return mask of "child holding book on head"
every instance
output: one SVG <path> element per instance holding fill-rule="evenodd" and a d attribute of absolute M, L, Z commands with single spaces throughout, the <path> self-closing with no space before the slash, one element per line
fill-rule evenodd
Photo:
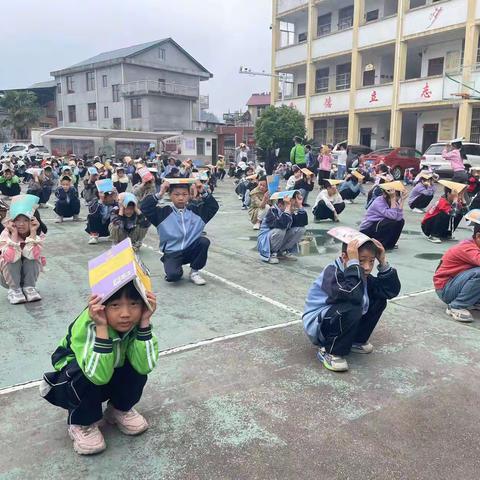
<path fill-rule="evenodd" d="M 160 248 L 164 254 L 162 258 L 165 271 L 165 278 L 167 282 L 177 282 L 183 277 L 183 265 L 190 264 L 191 269 L 189 279 L 196 285 L 202 285 L 206 283 L 199 272 L 206 265 L 210 241 L 207 237 L 202 235 L 205 225 L 214 217 L 219 208 L 217 201 L 199 180 L 181 179 L 171 179 L 172 185 L 165 179 L 159 193 L 147 196 L 141 204 L 141 210 L 147 218 L 157 229 L 160 240 Z M 157 205 L 168 191 L 172 205 Z"/>
<path fill-rule="evenodd" d="M 81 195 L 85 201 L 87 205 L 98 198 L 98 190 L 96 184 L 98 180 L 98 171 L 96 167 L 88 167 L 86 176 L 83 182 L 84 184 L 84 188 Z"/>
<path fill-rule="evenodd" d="M 426 213 L 422 221 L 421 227 L 424 234 L 430 242 L 438 244 L 445 240 L 452 240 L 455 231 L 463 217 L 467 211 L 467 207 L 463 198 L 463 193 L 467 185 L 451 181 L 443 180 L 437 182 L 444 186 L 444 194 Z"/>
<path fill-rule="evenodd" d="M 118 195 L 118 206 L 114 207 L 111 214 L 109 228 L 110 234 L 114 245 L 124 240 L 128 237 L 131 240 L 134 251 L 138 251 L 141 247 L 148 230 L 150 223 L 141 212 L 138 206 L 138 199 L 131 193 L 125 192 Z"/>
<path fill-rule="evenodd" d="M 325 188 L 321 189 L 317 197 L 313 210 L 314 217 L 316 222 L 323 220 L 329 219 L 335 222 L 339 222 L 339 216 L 345 208 L 345 204 L 343 199 L 337 189 L 337 185 L 342 183 L 342 180 L 332 179 L 325 179 L 324 184 Z"/>
<path fill-rule="evenodd" d="M 36 283 L 45 261 L 42 252 L 44 237 L 41 231 L 41 222 L 33 215 L 38 205 L 38 197 L 26 194 L 13 197 L 9 212 L 9 218 L 4 221 L 5 228 L 0 235 L 0 284 L 8 290 L 7 298 L 11 304 L 39 301 L 41 297 L 36 288 Z"/>
<path fill-rule="evenodd" d="M 248 213 L 249 213 L 251 222 L 254 230 L 259 230 L 262 221 L 271 205 L 270 198 L 270 194 L 268 186 L 268 182 L 266 177 L 259 177 L 257 187 L 250 192 L 250 200 Z"/>
<path fill-rule="evenodd" d="M 152 332 L 151 319 L 156 307 L 156 296 L 148 291 L 143 298 L 132 280 L 105 300 L 100 295 L 92 295 L 85 310 L 69 325 L 68 332 L 51 357 L 55 371 L 44 374 L 40 389 L 41 396 L 54 405 L 68 410 L 68 433 L 73 442 L 73 448 L 78 454 L 87 455 L 102 452 L 107 447 L 99 427 L 103 417 L 108 423 L 116 424 L 120 431 L 127 435 L 139 435 L 149 428 L 147 420 L 133 408 L 140 401 L 148 375 L 153 369 L 158 359 L 158 344 L 156 336 Z M 101 410 L 104 401 L 109 401 L 106 410 Z"/>
<path fill-rule="evenodd" d="M 257 242 L 257 246 L 261 259 L 270 264 L 279 264 L 279 259 L 286 260 L 298 260 L 292 255 L 298 249 L 298 244 L 303 237 L 308 220 L 308 216 L 302 205 L 304 199 L 298 191 L 276 193 L 273 197 L 280 195 L 276 202 L 268 211 L 262 222 Z"/>
<path fill-rule="evenodd" d="M 65 175 L 61 178 L 60 187 L 56 190 L 55 195 L 57 199 L 54 210 L 58 217 L 55 221 L 57 223 L 62 223 L 64 219 L 72 217 L 74 222 L 77 222 L 81 220 L 78 215 L 80 211 L 80 202 L 77 191 L 73 185 L 71 177 Z"/>
<path fill-rule="evenodd" d="M 308 293 L 302 319 L 305 332 L 312 343 L 320 348 L 316 356 L 324 367 L 330 370 L 339 372 L 348 370 L 348 364 L 345 357 L 350 353 L 370 354 L 374 349 L 369 339 L 384 311 L 388 300 L 398 296 L 401 287 L 397 272 L 388 264 L 384 248 L 380 242 L 369 238 L 347 227 L 332 229 L 329 233 L 342 241 L 342 249 L 340 257 L 325 267 L 323 271 L 313 284 Z M 372 275 L 375 261 L 378 262 L 378 277 Z"/>
<path fill-rule="evenodd" d="M 86 232 L 90 234 L 89 244 L 97 244 L 99 237 L 109 237 L 110 234 L 109 229 L 110 218 L 113 210 L 117 205 L 117 194 L 113 186 L 113 183 L 111 179 L 105 179 L 96 181 L 99 198 L 92 201 L 88 206 L 89 212 L 87 218 L 87 223 Z"/>
<path fill-rule="evenodd" d="M 435 193 L 435 189 L 433 177 L 432 173 L 425 171 L 420 173 L 419 180 L 410 193 L 408 203 L 413 212 L 418 213 L 425 213 L 424 209 L 428 207 L 433 198 Z"/>
<path fill-rule="evenodd" d="M 365 195 L 361 184 L 365 180 L 365 176 L 356 170 L 354 170 L 349 174 L 347 175 L 344 181 L 340 185 L 338 189 L 341 196 L 343 200 L 349 201 L 349 203 L 353 204 L 355 199 L 361 194 Z"/>

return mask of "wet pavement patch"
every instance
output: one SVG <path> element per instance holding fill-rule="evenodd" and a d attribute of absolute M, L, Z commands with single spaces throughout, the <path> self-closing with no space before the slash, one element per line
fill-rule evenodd
<path fill-rule="evenodd" d="M 442 258 L 443 254 L 441 253 L 420 253 L 422 254 L 418 254 L 414 255 L 415 258 L 427 260 L 439 260 Z"/>

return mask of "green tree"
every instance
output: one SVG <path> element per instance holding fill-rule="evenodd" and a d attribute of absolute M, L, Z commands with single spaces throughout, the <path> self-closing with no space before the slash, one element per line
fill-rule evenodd
<path fill-rule="evenodd" d="M 1 123 L 2 127 L 10 128 L 15 139 L 20 139 L 24 138 L 28 135 L 29 129 L 36 125 L 42 114 L 42 112 L 37 100 L 35 93 L 28 91 L 7 91 L 0 99 L 0 109 L 4 110 L 6 117 Z"/>
<path fill-rule="evenodd" d="M 293 145 L 293 137 L 298 136 L 304 139 L 306 132 L 305 123 L 305 119 L 304 115 L 294 108 L 283 105 L 279 107 L 269 106 L 257 120 L 255 126 L 255 139 L 258 146 L 265 150 L 277 148 L 280 148 L 280 155 L 285 161 L 289 156 L 290 149 Z"/>

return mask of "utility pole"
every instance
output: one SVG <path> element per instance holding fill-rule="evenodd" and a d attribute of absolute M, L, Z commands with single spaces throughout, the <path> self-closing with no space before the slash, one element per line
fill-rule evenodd
<path fill-rule="evenodd" d="M 281 82 L 281 100 L 283 103 L 285 96 L 285 87 L 286 75 L 285 73 L 273 74 L 262 71 L 263 72 L 258 72 L 252 71 L 252 69 L 247 67 L 241 66 L 240 65 L 239 73 L 242 74 L 246 74 L 252 76 L 264 76 L 276 78 L 279 78 Z"/>

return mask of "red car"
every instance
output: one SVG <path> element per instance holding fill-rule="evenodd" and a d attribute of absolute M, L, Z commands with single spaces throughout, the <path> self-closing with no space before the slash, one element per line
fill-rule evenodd
<path fill-rule="evenodd" d="M 373 166 L 383 163 L 390 167 L 392 175 L 396 181 L 402 179 L 406 168 L 412 168 L 414 174 L 417 174 L 420 169 L 420 159 L 422 154 L 413 148 L 409 147 L 401 147 L 399 148 L 387 148 L 379 150 L 363 155 L 360 162 L 364 167 Z"/>

